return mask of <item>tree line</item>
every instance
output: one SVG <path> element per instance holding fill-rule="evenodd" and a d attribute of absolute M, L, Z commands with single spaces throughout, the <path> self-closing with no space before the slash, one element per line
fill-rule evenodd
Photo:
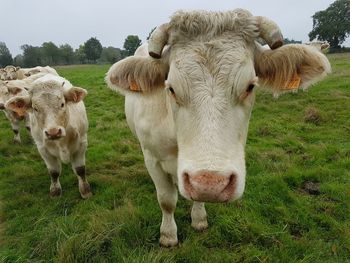
<path fill-rule="evenodd" d="M 103 47 L 97 38 L 91 38 L 74 50 L 69 44 L 57 46 L 52 42 L 45 42 L 39 47 L 25 44 L 21 46 L 23 54 L 18 55 L 13 58 L 9 50 L 4 42 L 0 42 L 0 68 L 12 64 L 17 66 L 26 67 L 30 67 L 40 65 L 63 65 L 74 64 L 97 63 L 114 63 L 117 61 L 133 54 L 139 45 L 141 45 L 141 41 L 137 35 L 129 35 L 125 40 L 124 44 L 122 49 L 110 46 L 108 47 Z M 350 48 L 345 48 L 340 46 L 350 35 L 350 0 L 336 0 L 326 9 L 315 13 L 312 17 L 313 21 L 313 28 L 309 35 L 310 42 L 315 39 L 324 41 L 328 41 L 331 47 L 331 52 L 345 52 L 350 51 Z M 301 41 L 297 41 L 285 39 L 285 43 L 301 43 Z M 153 28 L 150 33 L 147 39 L 150 35 L 155 28 Z"/>
<path fill-rule="evenodd" d="M 34 46 L 26 44 L 21 46 L 22 53 L 12 58 L 12 55 L 4 42 L 0 42 L 0 67 L 4 67 L 7 65 L 13 65 L 23 67 L 31 67 L 40 65 L 42 66 L 51 65 L 49 66 L 61 65 L 101 63 L 113 63 L 133 54 L 137 48 L 141 45 L 141 41 L 137 35 L 128 35 L 124 42 L 123 49 L 110 46 L 108 47 L 103 47 L 100 42 L 96 37 L 92 37 L 76 49 L 75 50 L 68 44 L 58 46 L 52 42 L 45 42 L 40 46 Z"/>

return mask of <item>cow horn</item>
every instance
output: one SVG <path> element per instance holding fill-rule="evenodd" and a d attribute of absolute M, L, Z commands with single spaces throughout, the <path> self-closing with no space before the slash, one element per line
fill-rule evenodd
<path fill-rule="evenodd" d="M 165 45 L 167 44 L 169 35 L 168 36 L 168 31 L 169 25 L 166 23 L 157 27 L 152 33 L 149 39 L 148 44 L 148 52 L 150 56 L 157 59 L 161 58 L 162 51 Z"/>
<path fill-rule="evenodd" d="M 258 24 L 260 31 L 259 37 L 260 37 L 265 40 L 271 49 L 275 49 L 283 45 L 283 36 L 280 29 L 276 23 L 269 19 L 265 17 L 259 16 L 255 17 L 257 18 Z"/>

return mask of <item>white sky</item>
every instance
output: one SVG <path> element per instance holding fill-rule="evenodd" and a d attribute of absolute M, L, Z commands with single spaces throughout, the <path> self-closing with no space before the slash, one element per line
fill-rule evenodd
<path fill-rule="evenodd" d="M 312 15 L 317 11 L 326 9 L 335 0 L 172 0 L 148 0 L 144 1 L 128 0 L 6 0 L 0 0 L 1 13 L 0 34 L 0 40 L 6 43 L 13 56 L 22 52 L 20 46 L 24 44 L 39 46 L 44 42 L 51 41 L 58 45 L 67 43 L 76 48 L 91 37 L 97 37 L 101 42 L 103 46 L 112 46 L 121 48 L 127 35 L 138 35 L 144 42 L 151 29 L 160 24 L 168 21 L 173 12 L 180 9 L 187 10 L 199 9 L 206 10 L 231 10 L 237 8 L 246 8 L 254 14 L 268 17 L 276 22 L 280 27 L 284 36 L 290 39 L 308 41 L 308 34 L 312 28 Z M 350 45 L 349 38 L 343 45 Z"/>

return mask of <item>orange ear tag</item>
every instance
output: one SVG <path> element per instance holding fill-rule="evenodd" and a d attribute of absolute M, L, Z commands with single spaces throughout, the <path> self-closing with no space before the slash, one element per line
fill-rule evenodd
<path fill-rule="evenodd" d="M 141 89 L 140 88 L 135 81 L 131 81 L 130 84 L 130 90 L 132 91 L 141 92 Z"/>
<path fill-rule="evenodd" d="M 299 75 L 295 74 L 289 82 L 286 82 L 284 87 L 283 88 L 283 89 L 288 90 L 298 89 L 300 85 L 301 79 L 301 77 Z"/>

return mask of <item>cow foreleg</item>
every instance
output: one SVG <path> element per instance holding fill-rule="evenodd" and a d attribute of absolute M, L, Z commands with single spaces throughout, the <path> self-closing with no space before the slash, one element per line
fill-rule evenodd
<path fill-rule="evenodd" d="M 92 194 L 90 186 L 86 178 L 85 159 L 85 154 L 87 146 L 87 143 L 82 143 L 82 145 L 78 152 L 73 155 L 71 163 L 72 163 L 72 167 L 76 175 L 77 175 L 79 187 L 79 191 L 83 199 L 86 199 L 92 196 Z"/>
<path fill-rule="evenodd" d="M 31 133 L 30 122 L 29 115 L 28 113 L 25 117 L 25 126 L 29 133 Z"/>
<path fill-rule="evenodd" d="M 208 228 L 207 215 L 205 208 L 204 203 L 194 201 L 193 204 L 191 212 L 191 217 L 192 221 L 191 226 L 195 229 L 199 231 L 202 231 Z"/>
<path fill-rule="evenodd" d="M 61 164 L 60 160 L 46 151 L 45 147 L 38 147 L 38 150 L 44 161 L 46 165 L 50 175 L 51 179 L 50 192 L 51 197 L 60 196 L 62 192 L 61 186 L 59 181 L 59 177 L 61 173 Z"/>
<path fill-rule="evenodd" d="M 176 207 L 177 199 L 177 190 L 171 176 L 163 171 L 157 159 L 153 157 L 148 153 L 146 154 L 144 150 L 145 163 L 148 171 L 154 183 L 156 188 L 158 201 L 162 211 L 162 221 L 160 229 L 160 237 L 159 241 L 161 246 L 168 247 L 176 246 L 178 243 L 177 232 L 177 228 L 174 217 L 174 212 Z"/>
<path fill-rule="evenodd" d="M 11 126 L 14 133 L 14 142 L 19 143 L 21 143 L 20 133 L 19 132 L 20 128 L 19 121 L 17 120 L 10 120 L 11 122 Z"/>

